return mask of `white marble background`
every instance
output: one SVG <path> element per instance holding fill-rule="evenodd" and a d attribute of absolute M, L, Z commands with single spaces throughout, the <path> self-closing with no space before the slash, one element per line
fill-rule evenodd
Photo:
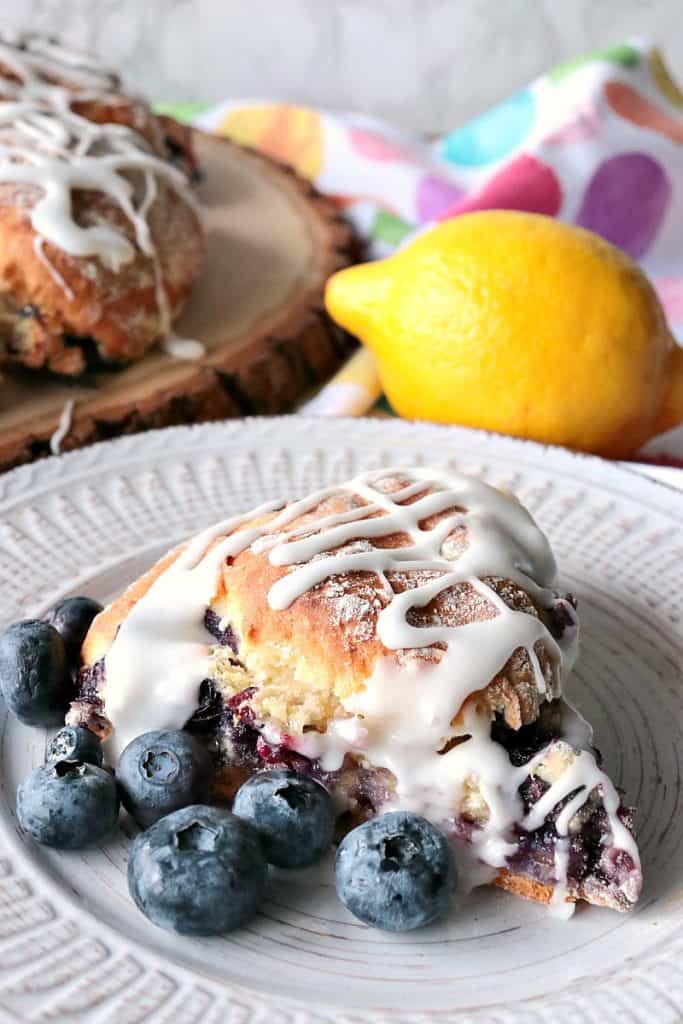
<path fill-rule="evenodd" d="M 230 97 L 275 97 L 383 115 L 411 129 L 434 133 L 453 126 L 511 92 L 548 67 L 587 50 L 638 35 L 660 42 L 673 72 L 683 79 L 683 0 L 353 0 L 0 0 L 1 20 L 8 26 L 51 32 L 96 51 L 121 70 L 128 82 L 154 99 L 202 101 Z"/>

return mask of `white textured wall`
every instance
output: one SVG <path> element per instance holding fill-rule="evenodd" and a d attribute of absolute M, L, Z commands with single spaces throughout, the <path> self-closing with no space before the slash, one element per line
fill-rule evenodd
<path fill-rule="evenodd" d="M 71 42 L 93 48 L 121 69 L 128 81 L 154 99 L 209 100 L 225 97 L 276 97 L 374 113 L 392 118 L 408 127 L 434 132 L 454 125 L 491 104 L 551 65 L 590 49 L 637 35 L 660 41 L 673 71 L 683 80 L 683 0 L 345 0 L 0 0 L 3 23 L 61 34 Z"/>

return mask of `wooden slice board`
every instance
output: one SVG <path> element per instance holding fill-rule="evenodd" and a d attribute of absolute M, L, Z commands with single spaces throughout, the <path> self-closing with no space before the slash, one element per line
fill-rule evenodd
<path fill-rule="evenodd" d="M 198 361 L 180 361 L 155 349 L 127 369 L 98 373 L 82 383 L 64 383 L 58 379 L 10 371 L 0 380 L 0 471 L 49 453 L 51 439 L 67 401 L 76 400 L 70 428 L 61 446 L 64 451 L 114 436 L 171 424 L 190 423 L 259 413 L 270 414 L 287 411 L 308 388 L 332 374 L 350 351 L 353 341 L 327 318 L 322 301 L 325 281 L 334 270 L 353 262 L 354 235 L 333 206 L 292 170 L 227 140 L 197 132 L 195 142 L 204 177 L 197 191 L 205 214 L 208 250 L 204 271 L 175 327 L 178 336 L 202 341 L 207 353 Z"/>

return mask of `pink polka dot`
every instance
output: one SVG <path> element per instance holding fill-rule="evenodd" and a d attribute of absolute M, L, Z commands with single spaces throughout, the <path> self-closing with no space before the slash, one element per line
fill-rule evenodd
<path fill-rule="evenodd" d="M 351 128 L 348 133 L 351 144 L 358 154 L 370 160 L 384 162 L 399 162 L 410 158 L 408 151 L 403 147 L 387 140 L 376 134 L 359 129 Z"/>
<path fill-rule="evenodd" d="M 595 137 L 599 134 L 601 127 L 600 117 L 594 104 L 589 101 L 578 108 L 572 117 L 554 131 L 545 136 L 542 140 L 542 144 L 548 146 L 565 146 L 588 140 Z"/>
<path fill-rule="evenodd" d="M 560 183 L 552 168 L 528 154 L 522 154 L 511 161 L 485 184 L 466 198 L 456 203 L 442 214 L 440 219 L 478 210 L 491 209 L 511 209 L 554 216 L 558 213 L 562 200 L 562 191 Z"/>
<path fill-rule="evenodd" d="M 663 277 L 655 279 L 653 283 L 668 317 L 672 323 L 683 324 L 683 277 Z"/>

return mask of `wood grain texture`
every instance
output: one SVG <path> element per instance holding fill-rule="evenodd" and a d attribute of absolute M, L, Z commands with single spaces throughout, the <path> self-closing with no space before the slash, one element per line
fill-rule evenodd
<path fill-rule="evenodd" d="M 198 190 L 206 222 L 208 249 L 206 267 L 175 330 L 178 336 L 201 339 L 207 352 L 199 361 L 181 361 L 155 350 L 125 369 L 99 372 L 76 384 L 20 371 L 8 371 L 0 384 L 0 471 L 49 454 L 49 444 L 67 400 L 76 401 L 71 426 L 61 448 L 68 450 L 111 437 L 157 427 L 214 420 L 258 413 L 273 414 L 289 410 L 307 389 L 334 373 L 352 346 L 351 338 L 333 324 L 323 308 L 323 288 L 328 275 L 354 259 L 354 236 L 333 205 L 289 169 L 226 140 L 196 132 L 196 144 L 204 176 Z"/>

